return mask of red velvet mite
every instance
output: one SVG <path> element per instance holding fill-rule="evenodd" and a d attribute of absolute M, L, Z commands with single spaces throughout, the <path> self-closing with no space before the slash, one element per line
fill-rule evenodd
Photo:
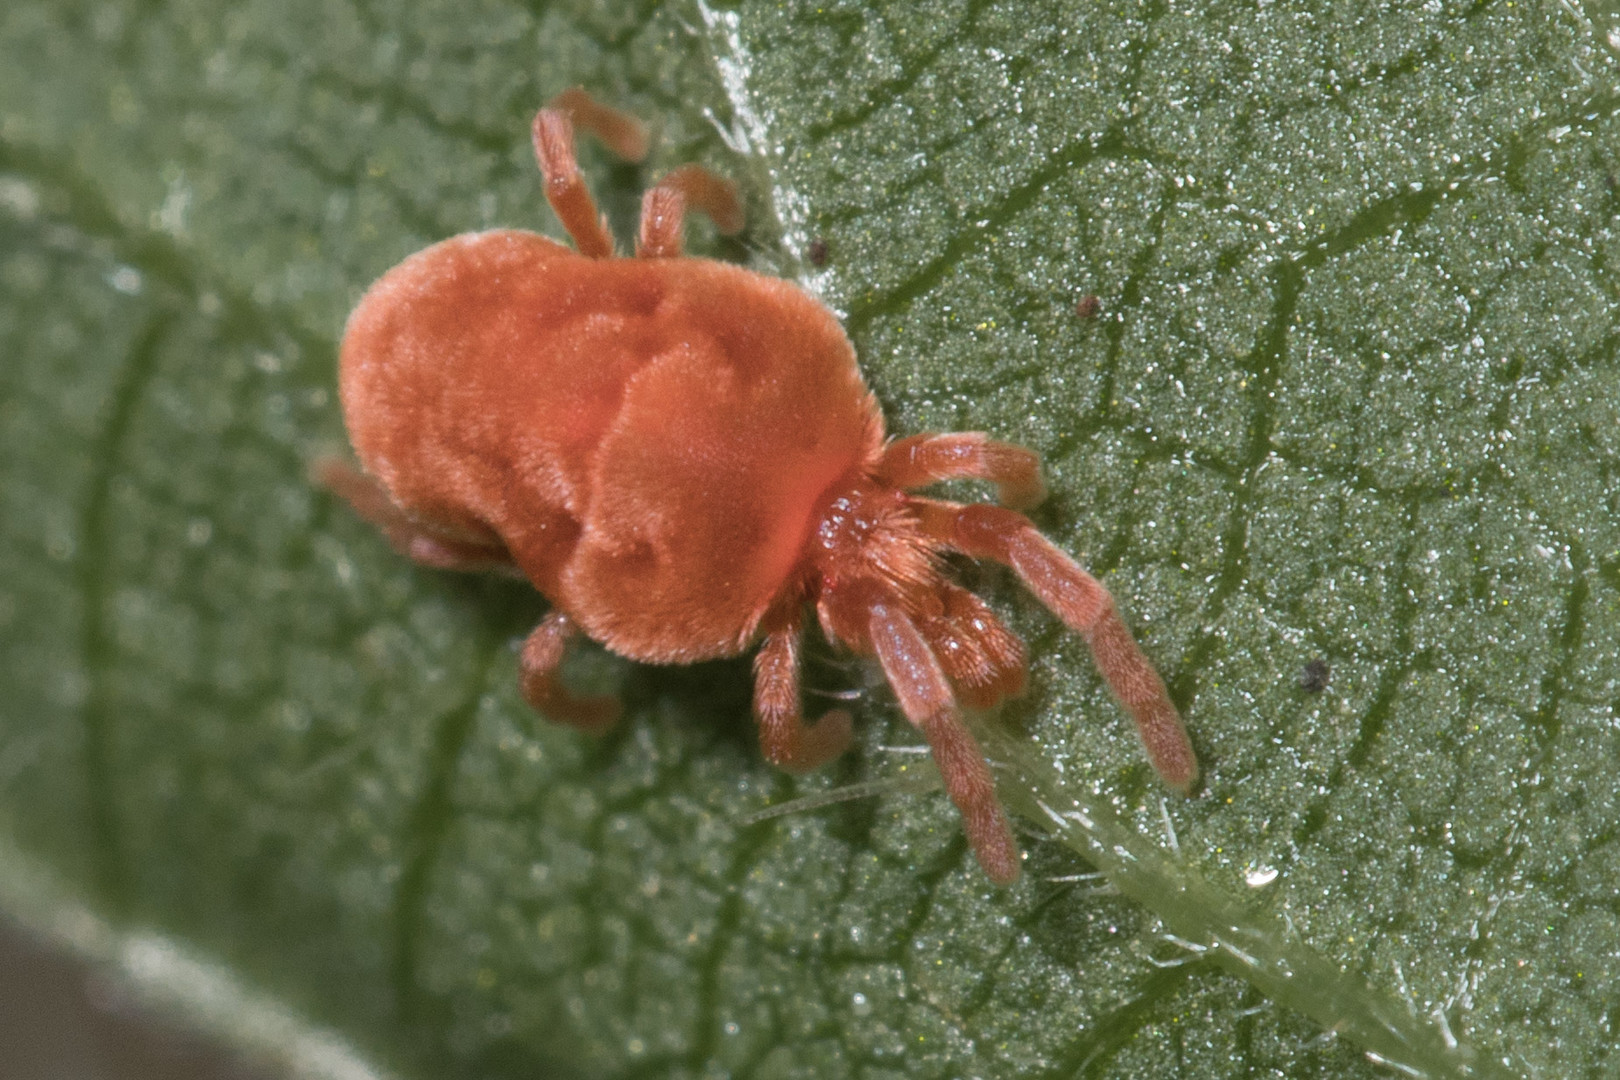
<path fill-rule="evenodd" d="M 593 732 L 611 726 L 619 712 L 613 699 L 573 696 L 557 676 L 567 642 L 580 632 L 634 661 L 669 664 L 735 656 L 756 645 L 754 704 L 765 756 L 787 771 L 810 770 L 839 755 L 851 741 L 851 716 L 837 709 L 808 725 L 801 715 L 799 653 L 803 612 L 812 606 L 827 639 L 879 660 L 905 715 L 926 737 L 978 861 L 998 884 L 1018 878 L 1020 854 L 984 757 L 958 707 L 987 708 L 1024 688 L 1026 649 L 981 600 L 946 577 L 945 552 L 1007 564 L 1045 605 L 1089 644 L 1100 672 L 1135 720 L 1152 764 L 1169 785 L 1185 793 L 1199 769 L 1175 707 L 1102 586 L 1013 509 L 924 498 L 910 492 L 953 477 L 993 481 L 1005 507 L 1029 507 L 1044 494 L 1035 453 L 976 433 L 924 434 L 891 441 L 836 316 L 797 286 L 725 263 L 682 255 L 682 218 L 688 207 L 707 213 L 724 232 L 742 226 L 733 186 L 695 165 L 674 170 L 644 195 L 636 257 L 615 257 L 612 239 L 578 171 L 572 141 L 576 123 L 633 160 L 646 153 L 646 137 L 637 121 L 572 89 L 538 112 L 532 134 L 547 198 L 578 250 L 526 231 L 499 230 L 455 236 L 407 259 L 373 285 L 349 318 L 340 357 L 343 414 L 363 471 L 333 460 L 320 463 L 320 477 L 412 559 L 437 568 L 520 570 L 554 605 L 521 650 L 521 692 L 537 712 Z"/>

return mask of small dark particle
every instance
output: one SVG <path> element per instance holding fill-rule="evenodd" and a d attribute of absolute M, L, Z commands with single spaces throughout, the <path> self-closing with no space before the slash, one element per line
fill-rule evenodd
<path fill-rule="evenodd" d="M 1100 312 L 1102 304 L 1099 297 L 1093 294 L 1087 294 L 1078 301 L 1075 308 L 1076 314 L 1081 319 L 1090 320 L 1096 318 Z"/>
<path fill-rule="evenodd" d="M 1316 658 L 1309 661 L 1304 665 L 1298 680 L 1299 687 L 1307 693 L 1316 694 L 1325 690 L 1329 682 L 1330 668 L 1324 659 Z"/>
<path fill-rule="evenodd" d="M 811 239 L 806 251 L 806 257 L 813 267 L 820 268 L 826 265 L 830 256 L 829 246 L 826 240 L 820 237 Z"/>

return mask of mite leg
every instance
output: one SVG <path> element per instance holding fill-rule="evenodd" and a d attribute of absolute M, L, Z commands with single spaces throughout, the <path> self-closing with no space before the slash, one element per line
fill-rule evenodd
<path fill-rule="evenodd" d="M 543 178 L 546 198 L 581 254 L 594 258 L 605 258 L 613 255 L 613 242 L 605 220 L 599 213 L 579 171 L 574 151 L 572 123 L 564 110 L 548 106 L 539 110 L 533 123 L 532 136 L 536 156 Z"/>
<path fill-rule="evenodd" d="M 763 753 L 773 764 L 791 773 L 805 773 L 841 755 L 850 744 L 853 724 L 847 710 L 830 710 L 811 727 L 803 722 L 800 700 L 799 655 L 801 632 L 797 614 L 782 618 L 768 632 L 754 662 L 755 681 L 754 704 Z"/>
<path fill-rule="evenodd" d="M 997 798 L 990 768 L 958 710 L 943 668 L 914 623 L 897 607 L 879 603 L 871 608 L 869 628 L 871 642 L 907 718 L 922 731 L 929 744 L 948 793 L 962 815 L 966 836 L 981 866 L 992 881 L 1006 886 L 1018 878 L 1021 867 L 1019 851 L 1007 818 Z"/>
<path fill-rule="evenodd" d="M 637 250 L 637 257 L 677 257 L 683 252 L 682 231 L 685 210 L 689 208 L 705 213 L 713 220 L 721 233 L 730 235 L 740 231 L 744 223 L 742 207 L 734 183 L 700 166 L 688 164 L 672 170 L 644 195 Z"/>
<path fill-rule="evenodd" d="M 379 529 L 396 550 L 417 562 L 434 568 L 462 571 L 517 571 L 505 546 L 494 540 L 486 543 L 446 534 L 416 520 L 395 504 L 380 482 L 339 458 L 324 457 L 314 462 L 310 471 L 314 481 L 343 498 L 359 516 Z"/>
<path fill-rule="evenodd" d="M 575 86 L 561 92 L 546 104 L 548 108 L 562 112 L 574 126 L 593 135 L 619 157 L 633 163 L 642 161 L 648 152 L 650 140 L 645 125 L 632 114 L 602 104 L 581 87 Z"/>
<path fill-rule="evenodd" d="M 610 696 L 581 697 L 569 692 L 561 683 L 559 671 L 569 640 L 578 633 L 578 628 L 564 613 L 554 610 L 546 616 L 525 641 L 520 658 L 520 687 L 523 697 L 534 710 L 553 720 L 573 726 L 592 734 L 605 732 L 613 727 L 619 717 L 619 703 Z"/>
<path fill-rule="evenodd" d="M 919 618 L 916 623 L 964 704 L 973 708 L 988 709 L 1004 699 L 1022 693 L 1027 673 L 1026 653 L 1023 644 L 977 596 L 954 585 L 945 585 L 941 591 L 945 609 L 941 615 Z"/>
<path fill-rule="evenodd" d="M 997 484 L 999 501 L 1006 506 L 1025 508 L 1038 504 L 1046 493 L 1039 469 L 1039 456 L 1025 448 L 991 440 L 982 432 L 916 435 L 895 441 L 886 446 L 877 467 L 876 478 L 902 490 L 909 490 L 947 479 L 985 479 Z"/>
<path fill-rule="evenodd" d="M 1087 640 L 1100 673 L 1134 720 L 1150 761 L 1165 783 L 1185 794 L 1198 777 L 1198 763 L 1180 718 L 1159 675 L 1138 647 L 1105 588 L 1044 536 L 1022 514 L 989 505 L 960 505 L 916 498 L 911 501 L 925 531 L 972 558 L 996 560 L 1011 567 L 1034 594 L 1068 626 Z"/>

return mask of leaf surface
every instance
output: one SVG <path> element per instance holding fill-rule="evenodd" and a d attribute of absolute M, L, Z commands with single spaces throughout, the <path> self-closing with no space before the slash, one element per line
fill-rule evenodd
<path fill-rule="evenodd" d="M 1616 20 L 1570 4 L 1234 5 L 984 3 L 655 5 L 458 3 L 15 3 L 0 11 L 0 840 L 0 900 L 21 912 L 25 860 L 125 942 L 155 931 L 345 1038 L 401 1076 L 1377 1077 L 1376 1053 L 1431 1075 L 1608 1076 L 1619 978 L 1620 486 L 1617 482 Z M 602 743 L 538 721 L 517 698 L 513 646 L 545 609 L 526 587 L 417 569 L 306 479 L 307 462 L 344 445 L 333 368 L 344 316 L 367 283 L 408 253 L 455 232 L 501 225 L 557 229 L 541 198 L 526 135 L 535 105 L 575 82 L 656 122 L 660 143 L 643 171 L 586 146 L 581 158 L 621 236 L 632 229 L 640 190 L 663 168 L 696 159 L 742 179 L 753 223 L 740 243 L 694 228 L 693 249 L 799 278 L 843 314 L 894 431 L 983 430 L 1041 451 L 1053 493 L 1036 521 L 1104 578 L 1171 685 L 1208 770 L 1198 798 L 1166 802 L 1083 648 L 998 572 L 974 578 L 1032 645 L 1032 693 L 992 719 L 1007 795 L 1024 815 L 1029 872 L 1011 892 L 986 885 L 942 796 L 901 790 L 751 821 L 765 806 L 925 770 L 887 692 L 823 648 L 810 669 L 816 691 L 861 690 L 858 750 L 820 775 L 793 781 L 760 761 L 750 729 L 746 662 L 651 670 L 583 649 L 572 675 L 623 695 L 629 722 Z"/>

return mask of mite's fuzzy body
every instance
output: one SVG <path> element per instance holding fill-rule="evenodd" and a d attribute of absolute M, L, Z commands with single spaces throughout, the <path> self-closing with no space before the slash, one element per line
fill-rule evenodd
<path fill-rule="evenodd" d="M 503 546 L 526 576 L 589 636 L 624 656 L 650 663 L 688 662 L 738 654 L 748 648 L 815 529 L 814 513 L 836 480 L 876 461 L 882 446 L 881 421 L 840 326 L 827 309 L 787 282 L 704 259 L 591 259 L 531 232 L 499 231 L 453 237 L 411 257 L 375 284 L 350 319 L 342 350 L 341 391 L 353 446 L 368 469 L 409 514 L 480 544 Z"/>
<path fill-rule="evenodd" d="M 979 862 L 998 883 L 1018 877 L 1020 856 L 986 762 L 961 717 L 957 701 L 986 708 L 1024 688 L 1025 648 L 980 600 L 946 578 L 946 552 L 1004 563 L 1091 647 L 1100 671 L 1135 719 L 1152 763 L 1170 785 L 1187 791 L 1198 771 L 1177 711 L 1100 584 L 1011 509 L 922 498 L 909 492 L 951 477 L 992 480 L 1006 505 L 1030 505 L 1042 496 L 1036 455 L 977 433 L 922 435 L 891 441 L 834 314 L 791 283 L 681 253 L 682 213 L 691 205 L 731 232 L 742 223 L 730 185 L 695 166 L 676 170 L 646 194 L 636 258 L 619 258 L 574 163 L 571 120 L 586 126 L 633 158 L 646 149 L 636 122 L 572 90 L 537 115 L 533 134 L 547 195 L 578 251 L 532 233 L 504 230 L 458 236 L 413 255 L 374 284 L 350 318 L 339 359 L 345 420 L 364 471 L 327 460 L 319 475 L 413 559 L 444 568 L 517 570 L 554 604 L 521 653 L 521 689 L 537 711 L 592 731 L 613 723 L 616 702 L 572 695 L 557 676 L 567 641 L 580 631 L 630 659 L 663 664 L 735 655 L 757 644 L 755 707 L 765 754 L 784 769 L 811 769 L 842 752 L 851 739 L 850 716 L 837 710 L 808 725 L 800 714 L 799 649 L 803 611 L 811 605 L 828 639 L 879 660 L 905 713 L 927 738 Z"/>

